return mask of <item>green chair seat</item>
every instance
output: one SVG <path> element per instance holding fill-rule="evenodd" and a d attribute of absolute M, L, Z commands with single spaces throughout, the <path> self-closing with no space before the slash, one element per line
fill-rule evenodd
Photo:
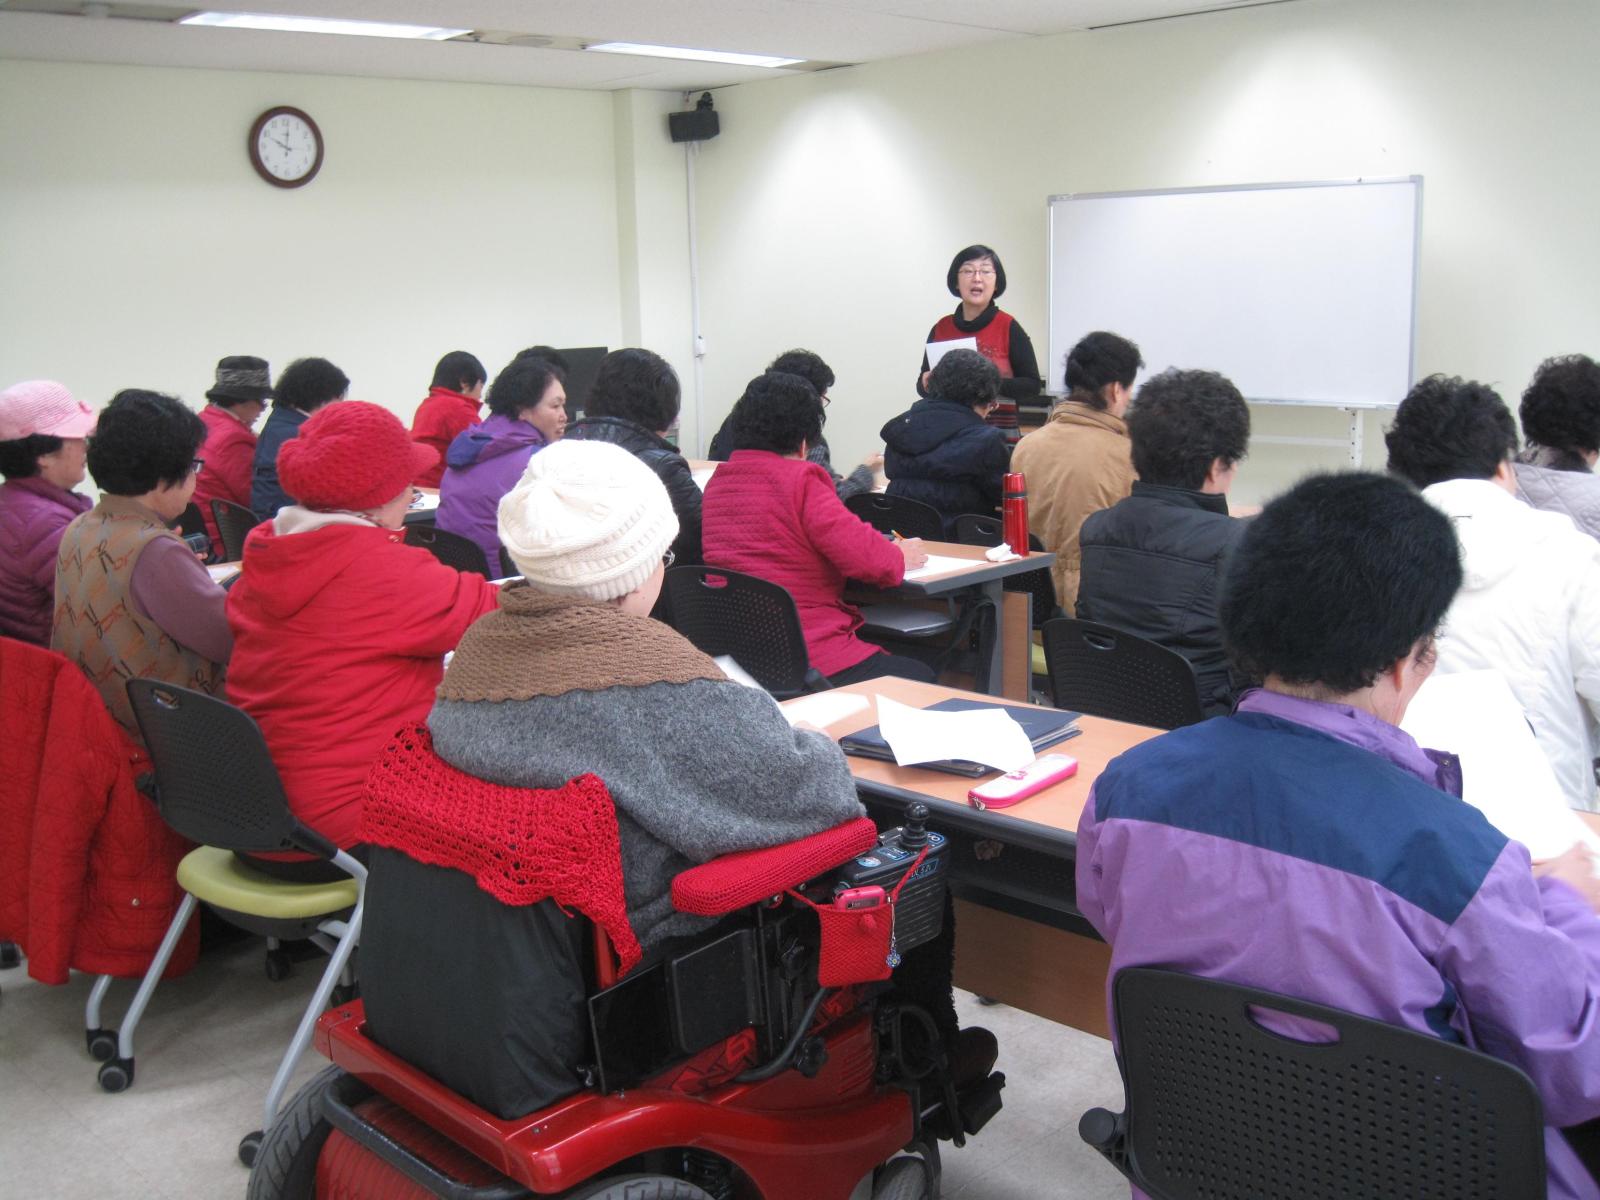
<path fill-rule="evenodd" d="M 356 905 L 359 887 L 354 879 L 302 884 L 277 879 L 249 867 L 230 850 L 202 846 L 184 857 L 177 870 L 178 885 L 201 901 L 223 909 L 271 919 L 296 920 L 318 917 Z"/>

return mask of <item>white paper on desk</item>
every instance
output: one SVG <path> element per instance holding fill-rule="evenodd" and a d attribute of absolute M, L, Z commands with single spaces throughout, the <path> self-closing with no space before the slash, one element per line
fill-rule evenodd
<path fill-rule="evenodd" d="M 1411 702 L 1400 726 L 1423 747 L 1454 752 L 1461 759 L 1464 799 L 1479 809 L 1500 832 L 1526 846 L 1535 861 L 1555 857 L 1580 841 L 1600 853 L 1600 840 L 1567 805 L 1554 774 L 1507 683 L 1497 671 L 1485 670 L 1431 675 Z"/>
<path fill-rule="evenodd" d="M 949 712 L 939 712 L 911 707 L 879 695 L 875 697 L 880 732 L 901 766 L 952 759 L 967 760 L 984 764 L 1003 772 L 1017 770 L 1038 756 L 1023 728 L 1002 708 Z"/>
<path fill-rule="evenodd" d="M 700 490 L 704 491 L 716 471 L 716 467 L 709 467 L 691 471 L 691 475 L 694 481 Z"/>
<path fill-rule="evenodd" d="M 440 498 L 439 494 L 422 492 L 415 495 L 408 506 L 408 511 L 413 512 L 431 511 L 437 509 L 440 503 Z"/>
<path fill-rule="evenodd" d="M 730 655 L 713 656 L 714 661 L 728 679 L 753 689 L 764 690 L 758 681 L 752 676 Z"/>
<path fill-rule="evenodd" d="M 1012 561 L 1020 558 L 1021 556 L 1012 551 L 1008 543 L 1003 543 L 985 550 L 985 558 L 991 562 L 1000 563 Z"/>
<path fill-rule="evenodd" d="M 913 581 L 973 566 L 973 560 L 949 556 L 929 555 L 925 564 L 917 568 L 907 570 L 904 574 L 903 579 Z"/>
<path fill-rule="evenodd" d="M 941 359 L 952 350 L 970 350 L 977 351 L 977 342 L 975 337 L 965 337 L 941 341 L 927 343 L 926 353 L 930 371 L 936 367 Z"/>
<path fill-rule="evenodd" d="M 792 725 L 802 721 L 818 729 L 823 729 L 836 722 L 857 714 L 868 707 L 869 702 L 866 697 L 842 691 L 827 691 L 785 701 L 780 707 L 787 721 Z"/>

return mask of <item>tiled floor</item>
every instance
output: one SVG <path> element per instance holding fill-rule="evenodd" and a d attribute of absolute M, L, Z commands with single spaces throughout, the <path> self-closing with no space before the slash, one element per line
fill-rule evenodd
<path fill-rule="evenodd" d="M 260 1125 L 264 1092 L 321 965 L 301 963 L 288 981 L 275 985 L 264 979 L 260 943 L 243 942 L 208 955 L 190 975 L 159 988 L 139 1032 L 135 1085 L 120 1096 L 102 1093 L 82 1038 L 83 1007 L 90 980 L 79 975 L 59 989 L 29 981 L 24 968 L 0 971 L 0 1195 L 57 1200 L 212 1200 L 243 1197 L 247 1173 L 233 1156 L 239 1137 Z M 1129 1193 L 1117 1174 L 1077 1139 L 1076 1122 L 1083 1108 L 1120 1103 L 1120 1085 L 1108 1043 L 1004 1007 L 982 1008 L 962 994 L 962 1020 L 988 1025 L 1001 1039 L 1000 1067 L 1009 1076 L 1004 1109 L 982 1135 L 944 1157 L 946 1200 L 1123 1200 Z M 133 994 L 132 982 L 116 984 L 106 1014 L 113 1025 Z M 325 1065 L 313 1052 L 299 1068 L 297 1083 Z"/>

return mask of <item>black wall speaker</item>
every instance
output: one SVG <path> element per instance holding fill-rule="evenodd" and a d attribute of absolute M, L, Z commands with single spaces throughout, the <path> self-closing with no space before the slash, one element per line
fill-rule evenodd
<path fill-rule="evenodd" d="M 718 114 L 714 111 L 711 94 L 704 92 L 693 111 L 670 113 L 668 119 L 670 137 L 673 142 L 687 142 L 708 140 L 717 136 L 720 131 Z"/>

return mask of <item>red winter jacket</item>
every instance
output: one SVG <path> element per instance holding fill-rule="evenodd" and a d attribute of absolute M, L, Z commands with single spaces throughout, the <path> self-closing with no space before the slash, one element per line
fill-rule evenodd
<path fill-rule="evenodd" d="M 228 592 L 227 615 L 235 640 L 227 681 L 227 696 L 259 723 L 293 811 L 303 822 L 345 848 L 358 841 L 363 785 L 372 763 L 398 731 L 426 719 L 443 672 L 443 658 L 477 617 L 497 607 L 498 590 L 482 576 L 446 568 L 425 550 L 403 545 L 403 533 L 366 524 L 339 523 L 282 535 L 276 529 L 307 510 L 291 507 L 250 532 L 238 581 Z"/>
<path fill-rule="evenodd" d="M 899 548 L 845 508 L 828 473 L 816 465 L 764 451 L 737 450 L 713 475 L 704 493 L 702 525 L 705 562 L 750 574 L 786 587 L 796 602 L 812 668 L 831 676 L 882 650 L 854 636 L 862 621 L 859 611 L 840 600 L 846 578 L 884 587 L 900 584 L 906 568 Z"/>
<path fill-rule="evenodd" d="M 437 463 L 418 474 L 413 482 L 415 486 L 437 488 L 441 486 L 447 452 L 452 441 L 462 432 L 480 422 L 480 401 L 448 388 L 433 386 L 415 413 L 410 434 L 412 440 L 436 449 L 439 456 Z"/>
<path fill-rule="evenodd" d="M 175 877 L 178 861 L 192 847 L 163 823 L 154 804 L 135 787 L 136 775 L 149 770 L 148 760 L 111 718 L 96 690 L 76 667 L 61 655 L 0 637 L 0 854 L 0 938 L 20 943 L 28 957 L 29 975 L 47 984 L 67 983 L 69 968 L 97 974 L 142 976 L 183 898 Z M 193 965 L 198 945 L 198 922 L 191 922 L 165 974 L 180 975 Z"/>
<path fill-rule="evenodd" d="M 228 501 L 250 509 L 253 464 L 257 438 L 252 430 L 219 406 L 210 403 L 199 415 L 207 430 L 207 436 L 199 453 L 204 461 L 204 467 L 197 477 L 192 499 L 201 512 L 209 538 L 220 552 L 221 542 L 210 505 L 212 498 Z"/>

